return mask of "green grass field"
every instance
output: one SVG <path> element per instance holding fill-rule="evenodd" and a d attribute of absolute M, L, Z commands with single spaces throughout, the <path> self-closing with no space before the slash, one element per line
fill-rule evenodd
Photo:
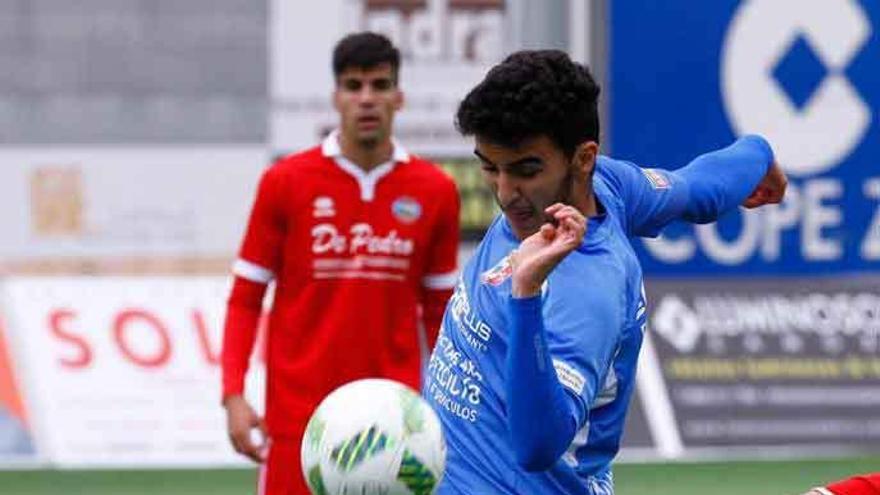
<path fill-rule="evenodd" d="M 641 464 L 622 464 L 615 467 L 616 495 L 799 495 L 811 487 L 858 473 L 880 471 L 880 457 L 861 457 L 848 459 L 784 461 Z M 0 495 L 244 495 L 254 493 L 254 472 L 247 470 L 166 470 L 144 471 L 60 471 L 33 470 L 29 471 L 0 471 Z"/>

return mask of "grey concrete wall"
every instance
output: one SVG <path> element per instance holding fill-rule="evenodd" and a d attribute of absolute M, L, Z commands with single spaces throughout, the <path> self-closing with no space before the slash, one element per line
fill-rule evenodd
<path fill-rule="evenodd" d="M 267 0 L 0 0 L 0 145 L 50 144 L 263 142 L 267 133 Z"/>

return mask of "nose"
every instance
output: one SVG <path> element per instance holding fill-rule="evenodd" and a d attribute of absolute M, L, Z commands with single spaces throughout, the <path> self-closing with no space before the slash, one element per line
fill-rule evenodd
<path fill-rule="evenodd" d="M 358 103 L 365 106 L 369 106 L 375 103 L 376 92 L 370 84 L 364 84 L 358 93 Z"/>
<path fill-rule="evenodd" d="M 502 205 L 506 206 L 517 199 L 521 195 L 518 182 L 514 177 L 504 171 L 500 171 L 495 178 L 494 183 L 494 187 L 499 201 Z"/>

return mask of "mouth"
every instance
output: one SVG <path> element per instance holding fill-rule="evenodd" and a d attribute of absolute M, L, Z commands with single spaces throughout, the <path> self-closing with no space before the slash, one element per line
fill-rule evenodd
<path fill-rule="evenodd" d="M 515 224 L 522 225 L 527 223 L 534 218 L 534 210 L 531 208 L 520 208 L 509 208 L 504 211 L 507 213 L 509 219 Z"/>
<path fill-rule="evenodd" d="M 357 118 L 357 124 L 358 128 L 367 130 L 371 130 L 379 127 L 380 123 L 379 117 L 374 115 L 366 115 Z"/>

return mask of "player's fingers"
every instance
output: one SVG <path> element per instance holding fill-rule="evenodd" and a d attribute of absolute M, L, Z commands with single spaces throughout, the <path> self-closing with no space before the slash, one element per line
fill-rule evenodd
<path fill-rule="evenodd" d="M 779 190 L 773 189 L 775 190 L 770 190 L 767 196 L 766 202 L 770 204 L 778 204 L 782 201 L 784 194 L 784 190 Z"/>
<path fill-rule="evenodd" d="M 762 202 L 759 199 L 750 197 L 745 200 L 742 204 L 742 206 L 748 209 L 751 209 L 756 207 L 761 206 Z"/>
<path fill-rule="evenodd" d="M 573 207 L 567 207 L 557 212 L 556 217 L 560 222 L 567 221 L 573 221 L 572 225 L 585 224 L 586 221 L 583 215 L 580 211 Z"/>
<path fill-rule="evenodd" d="M 586 224 L 585 220 L 581 217 L 582 218 L 574 217 L 570 217 L 569 220 L 572 226 L 576 233 L 580 235 L 584 234 L 586 230 Z"/>
<path fill-rule="evenodd" d="M 553 216 L 560 209 L 565 207 L 566 206 L 562 203 L 554 203 L 554 204 L 550 206 L 545 209 L 545 214 Z"/>
<path fill-rule="evenodd" d="M 249 441 L 249 429 L 247 428 L 237 427 L 230 430 L 229 434 L 230 438 L 234 443 L 238 449 L 244 450 L 246 446 Z"/>
<path fill-rule="evenodd" d="M 236 452 L 240 452 L 240 448 L 234 436 L 230 433 L 228 436 L 230 444 L 232 447 Z"/>
<path fill-rule="evenodd" d="M 743 201 L 742 205 L 747 208 L 754 208 L 762 205 L 766 203 L 767 197 L 767 191 L 763 188 L 759 188 L 752 192 L 752 194 Z"/>
<path fill-rule="evenodd" d="M 572 217 L 568 217 L 565 221 L 567 225 L 570 232 L 571 236 L 575 241 L 579 242 L 583 237 L 585 233 L 586 228 L 585 223 L 580 221 L 577 219 Z"/>
<path fill-rule="evenodd" d="M 260 443 L 258 447 L 261 459 L 265 460 L 266 451 L 268 446 L 268 436 L 266 424 L 264 418 L 260 418 L 258 426 L 258 430 L 260 435 Z"/>
<path fill-rule="evenodd" d="M 232 445 L 234 450 L 240 454 L 244 454 L 245 448 L 241 436 L 235 433 L 230 432 L 229 436 L 230 442 Z"/>
<path fill-rule="evenodd" d="M 575 223 L 572 216 L 562 214 L 558 220 L 560 229 L 561 229 L 567 232 L 571 231 L 575 227 Z"/>
<path fill-rule="evenodd" d="M 238 432 L 234 437 L 234 442 L 236 447 L 236 451 L 257 463 L 262 462 L 262 460 L 258 446 L 253 443 L 250 438 L 250 431 L 242 433 L 243 432 Z"/>
<path fill-rule="evenodd" d="M 249 457 L 257 463 L 263 463 L 266 459 L 266 455 L 267 445 L 264 440 L 263 442 L 257 445 L 253 445 L 253 452 L 252 450 L 253 455 Z"/>
<path fill-rule="evenodd" d="M 263 459 L 260 450 L 257 446 L 251 444 L 250 446 L 246 447 L 243 453 L 244 455 L 256 463 L 262 463 Z"/>
<path fill-rule="evenodd" d="M 565 249 L 571 248 L 572 246 L 576 247 L 580 242 L 583 236 L 583 232 L 576 219 L 570 217 L 566 217 L 561 220 L 560 221 L 558 229 L 560 234 L 559 239 L 562 244 L 569 246 Z"/>
<path fill-rule="evenodd" d="M 552 209 L 552 215 L 557 218 L 570 214 L 574 209 L 572 206 L 566 205 L 558 203 L 547 209 Z"/>
<path fill-rule="evenodd" d="M 563 219 L 570 218 L 580 219 L 583 218 L 582 214 L 575 208 L 571 206 L 566 206 L 559 209 L 554 213 L 554 217 L 558 221 L 562 221 Z"/>

